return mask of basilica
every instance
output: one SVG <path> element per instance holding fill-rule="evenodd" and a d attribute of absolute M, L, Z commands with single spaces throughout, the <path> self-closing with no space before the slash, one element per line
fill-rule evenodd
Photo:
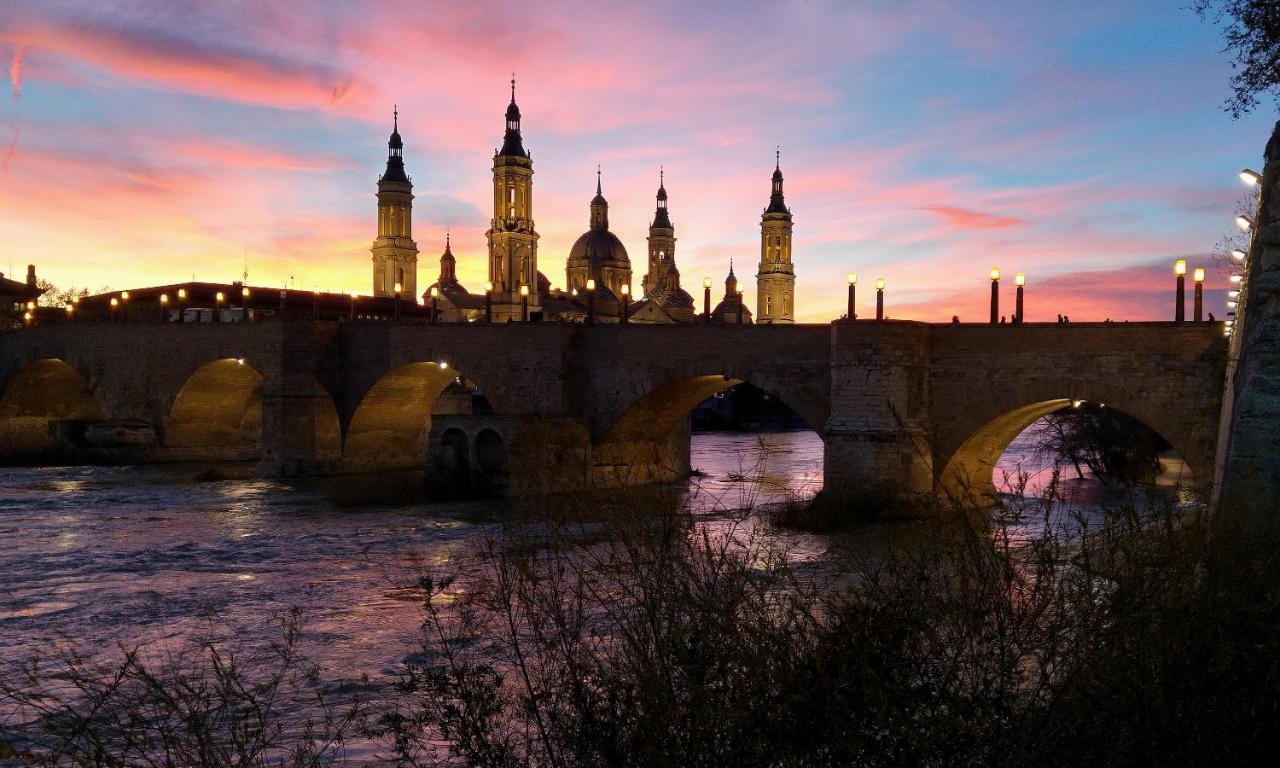
<path fill-rule="evenodd" d="M 567 256 L 564 289 L 556 289 L 538 266 L 538 237 L 533 218 L 533 167 L 531 155 L 524 147 L 513 78 L 502 145 L 493 156 L 493 214 L 486 236 L 488 248 L 488 281 L 479 291 L 469 291 L 457 279 L 456 264 L 448 236 L 440 258 L 438 279 L 420 294 L 425 305 L 436 308 L 441 319 L 448 321 L 520 322 L 525 321 L 672 323 L 696 322 L 789 324 L 793 322 L 795 277 L 792 259 L 792 214 L 785 204 L 780 156 L 776 157 L 769 203 L 761 217 L 761 244 L 755 312 L 747 308 L 731 262 L 722 300 L 710 308 L 710 279 L 704 280 L 704 305 L 700 311 L 694 298 L 682 285 L 676 261 L 676 235 L 668 208 L 668 195 L 661 169 L 647 241 L 647 270 L 642 279 L 640 296 L 633 293 L 631 261 L 624 243 L 609 229 L 609 204 L 603 193 L 599 167 L 595 195 L 589 203 L 588 228 L 574 243 Z M 386 168 L 378 182 L 378 235 L 372 246 L 373 293 L 376 297 L 417 297 L 417 246 L 412 236 L 412 182 L 407 175 L 396 113 L 389 142 Z"/>

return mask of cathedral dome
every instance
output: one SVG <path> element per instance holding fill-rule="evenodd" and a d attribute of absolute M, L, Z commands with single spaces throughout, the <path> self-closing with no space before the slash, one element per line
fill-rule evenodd
<path fill-rule="evenodd" d="M 630 263 L 626 249 L 620 240 L 611 232 L 606 229 L 591 229 L 578 238 L 570 250 L 569 263 L 589 263 L 595 265 L 610 266 L 629 269 Z"/>
<path fill-rule="evenodd" d="M 403 142 L 398 130 L 393 130 L 388 142 L 388 147 L 391 149 L 403 149 Z"/>

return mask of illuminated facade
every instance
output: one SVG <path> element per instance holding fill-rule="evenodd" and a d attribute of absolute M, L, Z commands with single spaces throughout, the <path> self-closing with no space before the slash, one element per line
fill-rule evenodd
<path fill-rule="evenodd" d="M 792 261 L 792 214 L 786 206 L 783 191 L 783 176 L 780 170 L 780 151 L 772 178 L 772 188 L 769 206 L 763 212 L 761 222 L 761 251 L 757 277 L 757 302 L 756 323 L 777 324 L 794 322 L 794 308 L 795 276 Z"/>
<path fill-rule="evenodd" d="M 489 259 L 489 281 L 492 285 L 494 320 L 520 319 L 523 313 L 521 288 L 526 287 L 528 311 L 532 314 L 539 313 L 544 285 L 540 285 L 537 263 L 537 245 L 539 236 L 535 230 L 532 213 L 533 171 L 530 154 L 523 147 L 520 126 L 521 115 L 515 100 L 515 78 L 511 82 L 511 100 L 506 112 L 506 127 L 502 146 L 494 155 L 492 168 L 494 213 L 486 235 Z"/>
<path fill-rule="evenodd" d="M 388 155 L 386 168 L 378 183 L 378 233 L 372 247 L 372 259 L 373 275 L 372 292 L 374 296 L 390 297 L 398 294 L 411 300 L 417 295 L 416 284 L 418 247 L 412 238 L 412 183 L 405 171 L 402 140 L 398 130 L 398 112 L 393 117 L 393 131 L 388 142 Z"/>

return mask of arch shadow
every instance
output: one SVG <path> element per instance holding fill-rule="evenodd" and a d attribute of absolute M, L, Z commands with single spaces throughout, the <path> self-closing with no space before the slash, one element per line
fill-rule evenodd
<path fill-rule="evenodd" d="M 170 407 L 164 434 L 164 445 L 171 457 L 179 459 L 244 461 L 259 459 L 262 452 L 262 432 L 261 373 L 241 359 L 221 358 L 203 364 L 187 377 Z"/>
<path fill-rule="evenodd" d="M 0 460 L 11 461 L 49 459 L 74 436 L 67 434 L 54 435 L 51 429 L 57 422 L 68 422 L 71 428 L 80 423 L 103 419 L 104 413 L 85 379 L 76 369 L 61 359 L 45 358 L 28 362 L 9 380 L 0 399 Z"/>

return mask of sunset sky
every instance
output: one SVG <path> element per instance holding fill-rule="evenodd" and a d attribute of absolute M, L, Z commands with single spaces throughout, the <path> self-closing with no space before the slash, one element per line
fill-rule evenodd
<path fill-rule="evenodd" d="M 985 318 L 988 269 L 998 264 L 1008 276 L 1007 306 L 1011 309 L 1013 272 L 1028 273 L 1028 319 L 1169 319 L 1175 258 L 1208 267 L 1207 252 L 1229 230 L 1241 166 L 1257 167 L 1274 118 L 1268 101 L 1257 114 L 1235 122 L 1220 109 L 1231 72 L 1218 29 L 1172 2 L 683 2 L 261 2 L 0 0 L 0 47 L 10 82 L 0 109 L 0 271 L 22 273 L 29 262 L 57 285 L 124 288 L 191 279 L 238 280 L 247 251 L 251 284 L 369 292 L 377 178 L 384 165 L 393 102 L 399 104 L 406 163 L 415 185 L 414 234 L 421 250 L 419 285 L 432 283 L 448 227 L 463 284 L 475 291 L 484 284 L 491 156 L 501 137 L 512 69 L 535 173 L 534 202 L 540 269 L 561 287 L 569 245 L 585 228 L 599 162 L 613 228 L 629 249 L 638 287 L 660 164 L 664 165 L 685 288 L 697 294 L 704 274 L 722 283 L 731 255 L 751 297 L 775 145 L 781 145 L 788 203 L 794 212 L 798 320 L 824 321 L 843 313 L 846 272 L 886 279 L 889 315 L 924 320 Z M 1209 310 L 1221 311 L 1225 275 L 1211 273 Z"/>

